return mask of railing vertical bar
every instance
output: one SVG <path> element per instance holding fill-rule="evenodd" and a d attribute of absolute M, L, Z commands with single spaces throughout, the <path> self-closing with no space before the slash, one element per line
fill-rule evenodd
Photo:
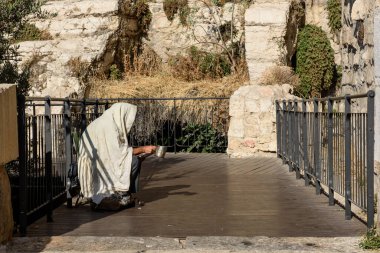
<path fill-rule="evenodd" d="M 288 145 L 289 157 L 288 164 L 289 172 L 292 172 L 294 168 L 293 166 L 294 160 L 293 148 L 294 142 L 292 141 L 294 137 L 293 120 L 293 115 L 292 111 L 293 109 L 293 105 L 292 101 L 289 101 L 288 104 L 288 132 L 289 130 L 288 139 Z"/>
<path fill-rule="evenodd" d="M 302 113 L 303 119 L 303 132 L 302 130 L 303 138 L 303 143 L 304 163 L 304 172 L 305 186 L 308 186 L 310 183 L 309 177 L 308 172 L 309 174 L 308 163 L 308 139 L 307 128 L 308 124 L 307 119 L 307 108 L 306 106 L 307 104 L 306 100 L 303 100 L 302 103 L 302 107 L 303 115 Z"/>
<path fill-rule="evenodd" d="M 344 116 L 345 124 L 345 178 L 345 217 L 348 221 L 352 218 L 351 209 L 351 103 L 350 98 L 347 94 L 345 97 L 345 118 Z"/>
<path fill-rule="evenodd" d="M 328 191 L 329 197 L 329 205 L 331 206 L 335 204 L 334 195 L 334 188 L 333 173 L 334 175 L 333 168 L 333 154 L 334 156 L 333 149 L 333 102 L 330 97 L 328 100 L 328 131 L 327 135 L 328 147 L 328 153 L 327 157 L 328 163 L 328 179 L 329 193 Z"/>
<path fill-rule="evenodd" d="M 86 108 L 86 101 L 84 98 L 82 102 L 81 115 L 81 133 L 82 135 L 85 130 L 87 126 Z"/>
<path fill-rule="evenodd" d="M 50 222 L 52 221 L 53 201 L 53 194 L 52 171 L 52 142 L 51 119 L 51 101 L 50 97 L 46 97 L 45 106 L 45 169 L 47 185 L 47 202 L 48 200 L 47 209 L 47 221 Z"/>
<path fill-rule="evenodd" d="M 320 128 L 320 122 L 319 107 L 318 109 L 319 104 L 317 100 L 318 99 L 314 99 L 314 147 L 313 145 L 314 151 L 314 156 L 315 176 L 315 180 L 316 194 L 320 194 L 321 192 L 321 187 L 320 183 L 321 179 L 321 173 L 320 152 L 320 133 L 321 135 Z"/>
<path fill-rule="evenodd" d="M 295 142 L 294 155 L 295 162 L 296 178 L 299 179 L 300 179 L 301 175 L 300 174 L 300 170 L 299 155 L 300 151 L 299 149 L 300 145 L 299 138 L 299 128 L 300 124 L 299 123 L 298 104 L 297 100 L 294 100 L 294 127 L 295 133 L 294 137 Z"/>
<path fill-rule="evenodd" d="M 177 126 L 176 128 L 177 122 L 177 118 L 176 103 L 176 99 L 173 100 L 174 109 L 173 107 L 174 113 L 173 111 L 174 115 L 174 120 L 173 118 L 174 126 L 174 152 L 176 155 L 177 151 Z"/>
<path fill-rule="evenodd" d="M 65 147 L 66 169 L 66 189 L 67 203 L 67 207 L 70 208 L 72 207 L 72 197 L 70 192 L 71 186 L 71 181 L 69 175 L 71 169 L 72 163 L 72 149 L 71 128 L 71 116 L 70 101 L 68 98 L 64 103 L 64 120 L 65 142 Z"/>
<path fill-rule="evenodd" d="M 280 114 L 280 110 L 279 101 L 277 100 L 275 101 L 276 107 L 276 127 L 277 145 L 277 157 L 281 157 L 281 127 Z"/>
<path fill-rule="evenodd" d="M 283 164 L 287 163 L 286 162 L 287 156 L 287 144 L 286 146 L 288 136 L 287 135 L 287 113 L 286 115 L 287 107 L 285 99 L 283 102 L 283 130 L 282 128 L 283 136 L 283 141 L 282 146 L 283 144 L 282 152 Z"/>
<path fill-rule="evenodd" d="M 19 156 L 19 212 L 20 234 L 22 236 L 26 236 L 27 228 L 27 207 L 28 199 L 27 190 L 26 167 L 26 136 L 25 130 L 26 126 L 25 117 L 25 96 L 19 94 L 17 98 L 18 100 L 18 134 Z"/>
<path fill-rule="evenodd" d="M 369 91 L 368 94 L 367 110 L 368 114 L 367 119 L 367 159 L 367 227 L 370 229 L 374 227 L 374 100 L 375 94 L 373 91 Z"/>

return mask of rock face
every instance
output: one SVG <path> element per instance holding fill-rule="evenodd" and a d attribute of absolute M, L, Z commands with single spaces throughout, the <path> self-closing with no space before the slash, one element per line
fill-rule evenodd
<path fill-rule="evenodd" d="M 342 45 L 342 61 L 343 73 L 341 94 L 347 94 L 364 93 L 372 86 L 374 85 L 374 50 L 374 9 L 375 0 L 357 0 L 355 1 L 345 1 L 343 8 L 343 16 Z"/>
<path fill-rule="evenodd" d="M 275 103 L 275 99 L 290 99 L 294 97 L 289 94 L 291 87 L 288 85 L 277 86 L 279 85 L 269 86 L 252 85 L 240 87 L 231 97 L 230 102 L 230 114 L 231 118 L 228 136 L 228 149 L 227 153 L 233 157 L 245 157 L 254 155 L 256 153 L 276 152 L 276 126 Z"/>
<path fill-rule="evenodd" d="M 209 8 L 199 0 L 189 0 L 188 4 L 191 9 L 190 13 L 187 19 L 188 25 L 181 24 L 177 13 L 173 21 L 169 21 L 164 11 L 163 4 L 164 0 L 159 0 L 149 4 L 152 15 L 152 20 L 149 32 L 149 40 L 145 40 L 144 43 L 156 52 L 162 58 L 165 63 L 169 56 L 173 56 L 177 54 L 183 54 L 190 46 L 194 45 L 203 50 L 219 51 L 223 49 L 219 46 L 215 46 L 215 44 L 223 45 L 218 39 L 217 27 L 231 21 L 233 18 L 237 39 L 242 37 L 244 28 L 242 24 L 244 21 L 244 6 L 240 4 L 225 3 L 222 7 L 211 6 Z"/>
<path fill-rule="evenodd" d="M 114 36 L 118 28 L 119 21 L 117 16 L 118 8 L 118 0 L 112 0 L 105 1 L 99 0 L 61 0 L 47 2 L 43 7 L 43 11 L 46 11 L 52 16 L 45 19 L 35 20 L 34 22 L 39 29 L 48 32 L 52 36 L 52 40 L 22 42 L 19 49 L 23 62 L 26 63 L 33 61 L 32 70 L 34 78 L 32 82 L 31 96 L 44 96 L 49 95 L 55 97 L 66 97 L 73 93 L 83 94 L 84 90 L 79 75 L 86 74 L 78 71 L 87 71 L 89 66 L 99 61 L 104 61 L 104 65 L 108 65 L 113 61 L 114 45 L 115 41 Z"/>
<path fill-rule="evenodd" d="M 274 1 L 262 0 L 258 0 L 246 11 L 245 18 L 246 48 L 246 58 L 248 66 L 251 84 L 256 84 L 259 80 L 263 72 L 269 67 L 277 65 L 290 65 L 291 58 L 295 52 L 297 31 L 300 24 L 299 19 L 303 19 L 302 15 L 296 12 L 294 7 L 300 3 L 297 1 L 278 0 Z"/>

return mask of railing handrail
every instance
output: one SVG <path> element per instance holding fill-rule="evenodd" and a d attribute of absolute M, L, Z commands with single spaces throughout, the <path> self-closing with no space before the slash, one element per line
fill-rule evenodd
<path fill-rule="evenodd" d="M 53 98 L 48 96 L 44 97 L 34 97 L 29 96 L 25 97 L 26 101 L 45 101 L 49 99 L 54 102 L 63 102 L 67 101 L 74 102 L 83 102 L 90 103 L 92 102 L 105 103 L 109 101 L 139 101 L 137 100 L 144 101 L 150 100 L 157 101 L 162 101 L 183 100 L 222 100 L 231 99 L 228 97 L 175 97 L 169 98 L 171 97 L 157 98 L 128 98 L 124 97 L 120 98 L 87 98 L 83 99 L 63 98 Z"/>
<path fill-rule="evenodd" d="M 372 90 L 370 90 L 366 93 L 364 93 L 352 95 L 348 94 L 343 96 L 333 97 L 330 96 L 322 98 L 318 98 L 300 99 L 291 99 L 279 100 L 275 100 L 277 103 L 282 102 L 315 102 L 313 101 L 322 102 L 328 102 L 329 100 L 334 101 L 344 100 L 348 98 L 349 99 L 355 99 L 369 97 L 373 97 L 375 96 L 375 92 Z"/>

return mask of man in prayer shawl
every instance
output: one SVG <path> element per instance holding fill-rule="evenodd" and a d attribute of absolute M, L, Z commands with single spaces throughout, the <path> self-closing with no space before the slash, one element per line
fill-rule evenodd
<path fill-rule="evenodd" d="M 137 110 L 137 106 L 126 103 L 116 103 L 88 126 L 82 135 L 80 142 L 78 161 L 78 173 L 81 190 L 84 198 L 91 199 L 93 208 L 98 209 L 103 209 L 116 210 L 134 203 L 131 194 L 138 192 L 138 185 L 141 163 L 137 155 L 144 153 L 154 153 L 156 146 L 146 146 L 134 148 L 128 145 L 128 141 L 127 136 L 134 122 Z"/>

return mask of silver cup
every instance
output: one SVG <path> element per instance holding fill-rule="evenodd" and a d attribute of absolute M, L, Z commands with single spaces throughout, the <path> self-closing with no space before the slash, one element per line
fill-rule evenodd
<path fill-rule="evenodd" d="M 156 150 L 155 155 L 160 158 L 164 158 L 167 150 L 167 146 L 157 146 Z"/>

